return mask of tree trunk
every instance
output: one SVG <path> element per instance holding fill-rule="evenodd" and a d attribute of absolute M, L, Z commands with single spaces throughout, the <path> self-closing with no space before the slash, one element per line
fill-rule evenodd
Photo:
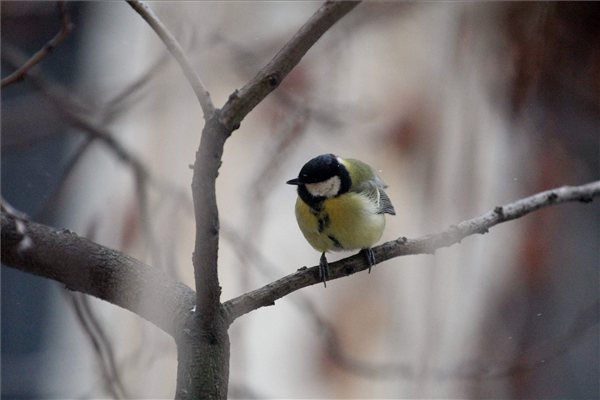
<path fill-rule="evenodd" d="M 218 399 L 227 399 L 229 372 L 230 345 L 228 333 L 228 325 L 220 312 L 218 317 L 214 319 L 211 326 L 204 326 L 202 318 L 193 316 L 189 318 L 188 322 L 176 340 L 178 356 L 177 389 L 175 398 L 179 400 Z"/>

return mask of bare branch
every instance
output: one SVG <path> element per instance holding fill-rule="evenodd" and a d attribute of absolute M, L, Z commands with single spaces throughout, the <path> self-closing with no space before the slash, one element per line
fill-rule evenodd
<path fill-rule="evenodd" d="M 306 298 L 298 298 L 295 302 L 301 309 L 312 321 L 317 328 L 320 334 L 324 339 L 323 349 L 333 362 L 340 368 L 350 373 L 369 379 L 392 379 L 397 380 L 403 378 L 409 378 L 414 376 L 414 368 L 407 363 L 379 363 L 366 361 L 353 356 L 343 348 L 340 338 L 334 326 L 320 315 L 314 305 Z"/>
<path fill-rule="evenodd" d="M 273 93 L 277 104 L 285 107 L 291 113 L 310 115 L 311 120 L 318 122 L 326 126 L 328 133 L 334 130 L 342 124 L 342 120 L 347 121 L 350 114 L 353 117 L 359 116 L 364 112 L 356 107 L 352 107 L 348 104 L 340 105 L 333 104 L 328 101 L 316 101 L 312 99 L 308 102 L 304 96 L 298 96 L 290 90 L 280 90 Z M 265 50 L 263 45 L 252 50 L 229 38 L 216 32 L 213 38 L 212 46 L 224 46 L 231 50 L 234 56 L 233 66 L 237 75 L 241 80 L 255 71 L 251 66 L 257 64 L 264 56 Z"/>
<path fill-rule="evenodd" d="M 184 199 L 186 195 L 182 189 L 164 180 L 159 179 L 151 173 L 147 166 L 132 152 L 119 141 L 114 134 L 85 114 L 91 109 L 86 102 L 63 89 L 59 86 L 51 84 L 40 74 L 36 72 L 30 72 L 27 76 L 28 81 L 34 85 L 43 95 L 47 97 L 58 112 L 70 125 L 81 130 L 81 132 L 87 136 L 88 140 L 65 169 L 60 182 L 64 182 L 74 166 L 85 153 L 93 141 L 97 140 L 108 148 L 119 160 L 130 167 L 133 173 L 139 194 L 145 190 L 145 186 L 149 184 L 163 191 L 167 191 L 173 196 Z M 5 62 L 14 65 L 18 64 L 23 57 L 19 50 L 7 44 L 3 44 L 3 58 Z M 60 185 L 52 195 L 53 198 L 60 192 Z M 136 90 L 137 87 L 129 87 L 131 93 Z M 151 70 L 160 66 L 160 60 Z M 48 211 L 45 207 L 43 212 Z"/>
<path fill-rule="evenodd" d="M 479 370 L 479 376 L 476 375 L 477 378 L 499 378 L 510 375 L 514 375 L 533 370 L 548 363 L 565 354 L 592 328 L 598 324 L 600 315 L 600 300 L 596 300 L 595 302 L 579 311 L 572 322 L 564 333 L 556 337 L 547 340 L 531 349 L 527 349 L 517 358 L 516 363 L 510 364 L 504 368 L 488 369 L 487 371 Z"/>
<path fill-rule="evenodd" d="M 65 91 L 51 85 L 37 73 L 29 73 L 26 78 L 48 98 L 51 100 L 51 103 L 64 119 L 70 122 L 71 125 L 80 129 L 88 136 L 99 141 L 105 145 L 123 162 L 131 165 L 134 170 L 145 176 L 149 175 L 147 170 L 135 155 L 127 150 L 113 135 L 104 128 L 95 124 L 88 118 L 82 115 L 80 110 L 82 101 L 69 94 Z M 18 63 L 22 56 L 19 50 L 9 45 L 3 44 L 4 49 L 4 60 L 13 65 Z"/>
<path fill-rule="evenodd" d="M 221 289 L 219 285 L 218 274 L 219 217 L 216 199 L 216 182 L 223 152 L 225 142 L 229 135 L 216 118 L 217 112 L 206 124 L 203 131 L 199 148 L 197 152 L 193 171 L 192 186 L 196 232 L 193 261 L 198 310 L 207 326 L 211 325 L 220 307 L 220 299 Z"/>
<path fill-rule="evenodd" d="M 170 59 L 169 53 L 163 51 L 161 55 L 149 66 L 145 72 L 128 84 L 103 105 L 102 114 L 102 119 L 106 124 L 113 121 L 122 114 L 130 109 L 132 105 L 138 104 L 141 98 L 145 95 L 144 90 L 148 89 L 151 78 L 159 73 Z"/>
<path fill-rule="evenodd" d="M 195 293 L 188 286 L 173 280 L 160 270 L 149 266 L 127 255 L 94 243 L 67 230 L 59 231 L 44 225 L 32 222 L 5 211 L 3 206 L 1 216 L 1 263 L 16 269 L 61 282 L 69 289 L 94 296 L 129 310 L 148 320 L 172 336 L 178 335 L 194 304 Z"/>
<path fill-rule="evenodd" d="M 354 8 L 359 3 L 355 1 L 327 1 L 300 29 L 284 46 L 264 68 L 241 89 L 233 93 L 223 108 L 220 117 L 220 122 L 230 130 L 236 129 L 247 114 L 281 83 L 293 68 L 298 64 L 301 59 L 323 34 L 340 19 Z"/>
<path fill-rule="evenodd" d="M 210 95 L 185 54 L 185 52 L 175 38 L 154 13 L 143 1 L 137 0 L 127 0 L 127 2 L 150 26 L 157 34 L 178 63 L 181 69 L 196 95 L 200 103 L 206 121 L 211 117 L 215 110 Z"/>
<path fill-rule="evenodd" d="M 542 192 L 506 205 L 496 207 L 492 210 L 478 217 L 461 222 L 441 232 L 414 239 L 409 239 L 402 237 L 373 248 L 376 259 L 378 263 L 400 256 L 422 254 L 434 254 L 436 250 L 453 245 L 470 235 L 487 233 L 490 228 L 500 223 L 516 219 L 541 208 L 566 202 L 580 201 L 585 203 L 590 202 L 596 197 L 600 196 L 600 180 L 580 186 L 566 186 Z M 268 284 L 263 287 L 230 300 L 224 304 L 230 323 L 240 316 L 259 308 L 274 304 L 276 300 L 299 289 L 321 282 L 318 276 L 318 266 L 309 268 L 303 267 L 295 273 Z M 331 280 L 350 275 L 368 268 L 368 264 L 361 253 L 338 261 L 329 265 Z"/>
<path fill-rule="evenodd" d="M 89 297 L 79 293 L 67 291 L 63 291 L 67 300 L 72 308 L 79 324 L 90 343 L 95 357 L 99 365 L 104 383 L 104 389 L 115 399 L 125 399 L 130 398 L 120 376 L 116 361 L 112 343 L 107 336 L 105 331 L 91 308 L 89 304 Z"/>
<path fill-rule="evenodd" d="M 56 202 L 65 188 L 69 178 L 77 165 L 90 148 L 94 140 L 91 136 L 87 136 L 84 140 L 77 148 L 70 157 L 60 173 L 56 184 L 52 189 L 50 194 L 48 195 L 41 208 L 33 219 L 39 221 L 44 221 L 52 209 L 56 206 Z"/>
<path fill-rule="evenodd" d="M 569 352 L 577 343 L 590 330 L 599 323 L 600 299 L 596 301 L 579 311 L 565 332 L 553 338 L 547 339 L 540 344 L 523 350 L 514 360 L 467 360 L 464 364 L 445 371 L 437 371 L 435 375 L 438 379 L 464 379 L 469 380 L 500 379 L 530 372 L 547 365 L 552 361 Z"/>
<path fill-rule="evenodd" d="M 30 69 L 39 63 L 70 34 L 73 29 L 73 25 L 72 23 L 64 1 L 58 1 L 57 6 L 61 15 L 61 26 L 59 32 L 48 42 L 30 58 L 14 72 L 1 80 L 0 87 L 3 88 L 24 78 Z"/>

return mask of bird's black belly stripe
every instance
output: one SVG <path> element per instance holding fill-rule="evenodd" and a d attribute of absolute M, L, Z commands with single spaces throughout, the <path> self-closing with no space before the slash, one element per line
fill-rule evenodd
<path fill-rule="evenodd" d="M 320 216 L 318 220 L 318 229 L 319 233 L 322 233 L 328 226 L 330 222 L 329 215 L 327 214 L 323 214 L 325 215 Z"/>
<path fill-rule="evenodd" d="M 342 246 L 340 242 L 332 235 L 328 235 L 328 238 L 333 242 L 335 247 L 340 248 L 342 248 Z"/>

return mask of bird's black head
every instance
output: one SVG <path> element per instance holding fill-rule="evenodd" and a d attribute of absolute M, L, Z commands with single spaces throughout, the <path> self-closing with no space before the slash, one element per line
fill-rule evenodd
<path fill-rule="evenodd" d="M 350 189 L 351 183 L 350 176 L 345 166 L 341 163 L 339 158 L 333 154 L 324 154 L 316 157 L 307 162 L 302 168 L 298 177 L 287 182 L 289 184 L 298 185 L 298 194 L 306 203 L 315 208 L 326 198 L 341 194 L 346 192 Z"/>

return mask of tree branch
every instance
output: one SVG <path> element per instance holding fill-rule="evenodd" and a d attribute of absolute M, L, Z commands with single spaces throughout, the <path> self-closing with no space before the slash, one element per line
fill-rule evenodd
<path fill-rule="evenodd" d="M 73 29 L 73 25 L 72 23 L 64 1 L 58 1 L 57 6 L 61 15 L 61 26 L 59 31 L 55 36 L 14 72 L 1 80 L 0 87 L 3 88 L 11 84 L 24 78 L 30 69 L 39 63 L 70 34 Z"/>
<path fill-rule="evenodd" d="M 127 0 L 127 2 L 150 26 L 158 35 L 177 62 L 196 95 L 203 111 L 204 117 L 207 121 L 210 118 L 215 110 L 208 91 L 205 87 L 200 78 L 192 66 L 184 51 L 175 38 L 154 13 L 143 1 L 137 0 Z"/>
<path fill-rule="evenodd" d="M 10 208 L 3 206 L 1 216 L 1 263 L 16 269 L 61 282 L 69 289 L 91 295 L 129 310 L 148 320 L 172 336 L 178 335 L 193 306 L 195 295 L 192 289 L 182 283 L 174 281 L 161 271 L 145 264 L 127 255 L 94 243 L 67 230 L 59 231 L 44 225 L 32 222 L 10 212 Z"/>
<path fill-rule="evenodd" d="M 566 186 L 542 192 L 506 205 L 496 207 L 492 210 L 478 217 L 453 225 L 441 232 L 414 239 L 409 239 L 402 237 L 373 248 L 376 259 L 378 263 L 400 256 L 422 254 L 434 254 L 436 250 L 453 245 L 470 235 L 487 233 L 490 228 L 498 224 L 518 218 L 541 208 L 562 203 L 576 201 L 587 203 L 600 195 L 600 180 L 580 186 Z M 309 268 L 303 267 L 296 272 L 271 283 L 263 287 L 230 300 L 223 305 L 228 315 L 228 319 L 230 323 L 242 315 L 264 306 L 273 305 L 275 301 L 299 289 L 321 282 L 318 275 L 318 266 Z M 329 264 L 330 272 L 330 280 L 341 278 L 369 268 L 361 253 Z"/>
<path fill-rule="evenodd" d="M 53 85 L 49 84 L 42 76 L 36 72 L 32 72 L 27 75 L 27 80 L 31 83 L 51 101 L 51 105 L 58 111 L 63 118 L 69 122 L 72 126 L 80 129 L 89 137 L 99 141 L 105 145 L 123 162 L 130 165 L 134 171 L 148 178 L 149 173 L 145 167 L 141 162 L 133 153 L 129 151 L 107 130 L 103 127 L 94 123 L 91 118 L 84 116 L 81 112 L 77 111 L 81 108 L 82 100 Z M 3 44 L 3 57 L 4 61 L 12 65 L 18 65 L 22 59 L 22 55 L 19 50 L 8 44 Z"/>
<path fill-rule="evenodd" d="M 116 136 L 101 124 L 96 122 L 87 114 L 92 107 L 83 99 L 79 98 L 68 92 L 62 87 L 47 81 L 42 75 L 35 71 L 30 71 L 27 75 L 27 80 L 45 96 L 63 119 L 73 127 L 79 129 L 90 141 L 97 140 L 105 146 L 117 159 L 130 167 L 138 185 L 141 183 L 143 187 L 149 184 L 160 190 L 180 198 L 186 198 L 186 192 L 182 189 L 165 180 L 153 175 L 146 165 L 132 152 L 118 140 Z M 18 49 L 3 42 L 3 60 L 12 65 L 18 65 L 24 57 Z M 135 87 L 130 86 L 129 94 L 135 91 Z"/>
<path fill-rule="evenodd" d="M 599 323 L 600 300 L 597 300 L 590 305 L 580 310 L 564 333 L 522 351 L 515 359 L 504 361 L 497 360 L 483 361 L 468 361 L 463 365 L 448 371 L 440 371 L 436 374 L 439 379 L 474 379 L 478 380 L 504 378 L 529 372 L 546 365 L 570 351 L 585 334 Z"/>
<path fill-rule="evenodd" d="M 193 170 L 192 189 L 196 227 L 196 234 L 193 261 L 198 310 L 207 325 L 211 325 L 219 310 L 221 289 L 219 285 L 218 274 L 219 220 L 218 208 L 216 201 L 216 182 L 223 152 L 225 142 L 229 135 L 217 119 L 218 111 L 206 124 L 203 131 Z"/>
<path fill-rule="evenodd" d="M 340 19 L 358 5 L 358 1 L 327 1 L 319 9 L 279 51 L 269 63 L 259 71 L 257 75 L 252 79 L 241 89 L 231 94 L 221 113 L 220 122 L 230 130 L 235 130 L 248 113 L 276 88 L 322 35 Z"/>

